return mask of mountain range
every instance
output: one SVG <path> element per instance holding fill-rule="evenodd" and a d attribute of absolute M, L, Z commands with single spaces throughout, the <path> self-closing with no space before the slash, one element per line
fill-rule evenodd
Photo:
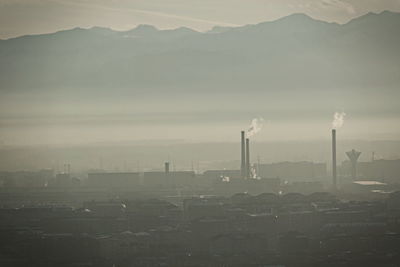
<path fill-rule="evenodd" d="M 400 14 L 386 11 L 378 14 L 370 13 L 344 24 L 329 23 L 313 19 L 303 14 L 294 14 L 275 21 L 237 27 L 216 27 L 207 32 L 199 32 L 186 28 L 181 28 L 170 30 L 159 30 L 149 25 L 141 25 L 129 31 L 116 31 L 106 28 L 95 27 L 88 29 L 76 28 L 48 34 L 25 36 L 0 41 L 0 90 L 10 92 L 35 92 L 58 89 L 69 90 L 71 94 L 84 91 L 102 90 L 107 91 L 125 90 L 138 92 L 185 91 L 197 90 L 227 92 L 244 89 L 250 92 L 281 90 L 350 90 L 376 90 L 383 88 L 396 91 L 400 83 Z"/>

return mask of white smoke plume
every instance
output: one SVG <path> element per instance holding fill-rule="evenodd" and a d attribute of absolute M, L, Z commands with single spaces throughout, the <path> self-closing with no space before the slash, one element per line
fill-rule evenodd
<path fill-rule="evenodd" d="M 247 131 L 246 135 L 248 138 L 254 135 L 260 131 L 261 130 L 264 123 L 264 119 L 260 117 L 261 118 L 254 118 L 251 122 L 250 126 Z"/>
<path fill-rule="evenodd" d="M 342 127 L 344 123 L 344 118 L 346 115 L 346 113 L 342 112 L 335 112 L 334 114 L 334 118 L 332 123 L 332 127 L 333 129 L 337 129 Z"/>

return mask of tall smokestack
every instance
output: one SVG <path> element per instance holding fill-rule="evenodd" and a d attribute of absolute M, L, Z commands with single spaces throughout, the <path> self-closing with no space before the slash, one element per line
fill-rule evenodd
<path fill-rule="evenodd" d="M 336 191 L 337 187 L 337 172 L 336 155 L 336 129 L 332 129 L 332 173 L 333 183 L 333 187 Z"/>
<path fill-rule="evenodd" d="M 163 182 L 167 185 L 171 184 L 170 183 L 170 162 L 165 162 L 165 166 L 164 164 L 165 170 L 165 174 L 164 172 L 165 178 L 165 182 Z"/>
<path fill-rule="evenodd" d="M 246 167 L 245 150 L 245 132 L 243 131 L 241 131 L 241 177 L 244 178 L 246 177 Z"/>
<path fill-rule="evenodd" d="M 251 175 L 250 170 L 250 151 L 249 142 L 249 138 L 246 138 L 246 178 L 250 178 Z"/>

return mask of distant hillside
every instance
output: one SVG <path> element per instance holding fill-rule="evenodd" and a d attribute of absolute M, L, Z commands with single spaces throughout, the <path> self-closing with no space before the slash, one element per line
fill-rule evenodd
<path fill-rule="evenodd" d="M 0 90 L 42 90 L 46 88 L 68 88 L 72 90 L 87 90 L 128 88 L 130 90 L 163 90 L 163 88 L 186 90 L 201 88 L 224 91 L 242 88 L 249 90 L 257 90 L 366 87 L 375 88 L 383 87 L 394 88 L 400 84 L 400 14 L 388 12 L 377 14 L 368 14 L 343 25 L 318 21 L 300 13 L 274 21 L 234 28 L 217 27 L 210 32 L 202 33 L 185 28 L 170 30 L 158 30 L 152 26 L 143 25 L 127 32 L 119 32 L 104 28 L 81 29 L 77 28 L 50 34 L 26 36 L 0 41 Z"/>

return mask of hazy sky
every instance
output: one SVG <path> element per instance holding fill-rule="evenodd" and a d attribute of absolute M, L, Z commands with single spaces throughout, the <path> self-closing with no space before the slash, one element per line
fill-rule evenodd
<path fill-rule="evenodd" d="M 248 24 L 271 20 L 294 13 L 305 13 L 315 18 L 323 20 L 344 23 L 350 19 L 364 14 L 368 12 L 380 12 L 384 10 L 388 10 L 400 12 L 400 0 L 0 0 L 0 37 L 3 39 L 28 34 L 46 33 L 69 28 L 99 26 L 122 30 L 130 29 L 140 24 L 150 24 L 162 28 L 172 28 L 184 26 L 203 31 L 209 29 L 215 25 L 231 26 Z"/>

